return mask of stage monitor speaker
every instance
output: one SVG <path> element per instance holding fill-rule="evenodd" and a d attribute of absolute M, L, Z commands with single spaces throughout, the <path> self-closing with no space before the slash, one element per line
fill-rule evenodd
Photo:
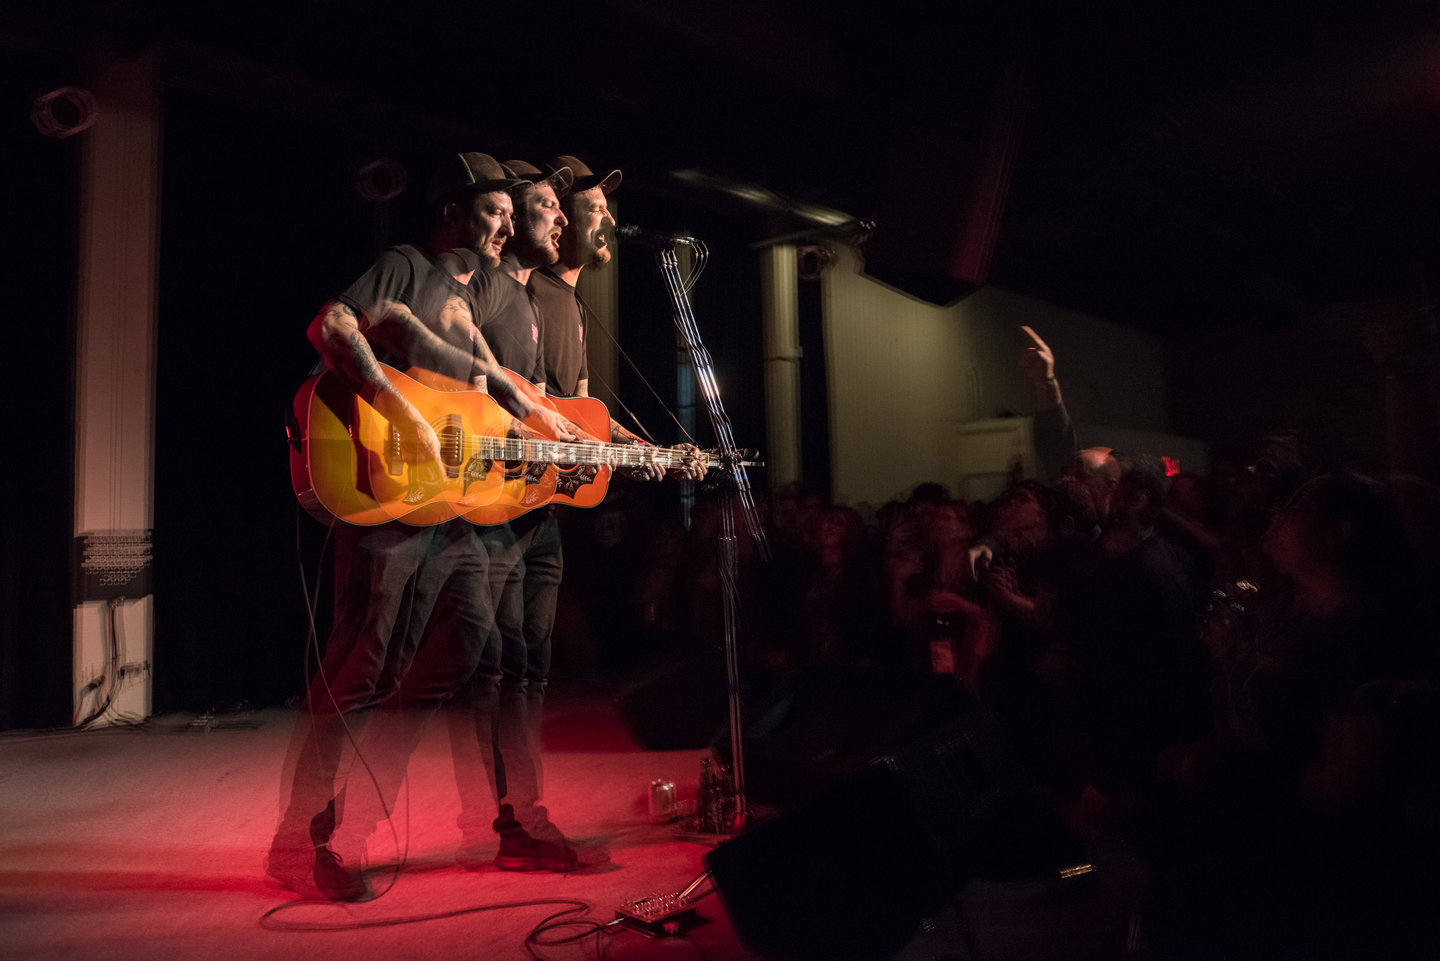
<path fill-rule="evenodd" d="M 880 759 L 839 786 L 768 821 L 755 823 L 704 858 L 735 930 L 749 948 L 768 957 L 812 961 L 865 961 L 889 957 L 914 935 L 922 919 L 935 913 L 970 877 L 987 873 L 987 840 L 981 836 L 1022 803 L 1027 781 L 1023 768 L 988 713 L 977 711 L 898 753 Z"/>
<path fill-rule="evenodd" d="M 620 719 L 633 740 L 644 750 L 675 750 L 703 748 L 727 726 L 728 702 L 724 653 L 719 651 L 706 651 L 680 660 L 671 661 L 650 670 L 623 686 L 615 701 Z"/>
<path fill-rule="evenodd" d="M 745 738 L 744 743 L 747 798 L 760 803 L 781 807 L 815 796 L 863 770 L 873 759 L 895 752 L 965 715 L 972 707 L 972 700 L 953 676 L 847 666 L 825 666 L 801 670 L 768 694 L 746 700 L 744 707 Z M 717 737 L 711 746 L 724 762 L 730 762 L 729 735 Z"/>

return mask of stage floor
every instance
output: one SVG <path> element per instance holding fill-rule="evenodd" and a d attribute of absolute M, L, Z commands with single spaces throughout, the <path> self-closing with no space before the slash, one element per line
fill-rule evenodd
<path fill-rule="evenodd" d="M 603 686 L 573 682 L 554 685 L 545 721 L 546 801 L 553 820 L 573 841 L 584 867 L 568 875 L 463 870 L 455 864 L 458 804 L 444 723 L 436 720 L 411 763 L 409 785 L 393 820 L 404 862 L 390 890 L 372 902 L 353 905 L 304 902 L 266 882 L 263 862 L 277 818 L 281 771 L 295 714 L 285 708 L 219 717 L 214 728 L 181 715 L 154 718 L 145 728 L 0 737 L 0 956 L 48 961 L 90 959 L 413 958 L 524 958 L 524 938 L 538 923 L 570 904 L 515 905 L 530 900 L 569 899 L 590 905 L 586 919 L 608 921 L 625 898 L 679 890 L 700 874 L 707 845 L 678 837 L 675 827 L 648 823 L 648 785 L 657 777 L 676 781 L 682 797 L 693 796 L 703 751 L 642 752 L 627 735 Z M 1127 919 L 1140 879 L 1139 865 L 1121 855 L 1110 855 L 1097 892 L 1077 903 L 1039 907 L 1036 884 L 971 884 L 960 900 L 974 944 L 940 951 L 982 959 L 1113 958 L 1123 953 Z M 610 959 L 753 958 L 738 941 L 717 896 L 698 905 L 706 923 L 689 932 L 690 942 L 649 940 L 628 932 L 603 934 Z M 541 958 L 597 958 L 596 937 L 579 943 L 538 948 Z M 932 958 L 944 937 L 943 931 L 900 952 L 902 957 Z M 391 874 L 377 869 L 371 884 L 384 889 Z M 578 926 L 545 937 L 582 933 Z M 382 828 L 380 845 L 394 845 Z"/>

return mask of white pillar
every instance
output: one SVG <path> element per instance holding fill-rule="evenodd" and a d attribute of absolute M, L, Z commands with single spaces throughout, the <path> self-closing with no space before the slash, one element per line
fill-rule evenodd
<path fill-rule="evenodd" d="M 84 134 L 76 353 L 75 532 L 148 532 L 153 526 L 154 419 L 161 100 L 157 52 L 131 57 L 101 54 L 94 63 L 93 90 L 99 105 L 99 120 Z M 150 663 L 153 655 L 151 598 L 146 596 L 126 602 L 116 611 L 123 645 L 117 662 L 108 657 L 111 635 L 106 601 L 84 601 L 76 607 L 74 621 L 74 671 L 77 719 L 87 717 L 101 702 L 109 685 L 114 685 L 110 707 L 98 724 L 123 715 L 146 717 L 151 711 Z M 105 684 L 81 697 L 81 690 L 104 674 Z"/>
<path fill-rule="evenodd" d="M 797 263 L 797 250 L 792 244 L 778 244 L 761 250 L 761 273 L 763 312 L 763 339 L 768 447 L 762 454 L 772 489 L 801 479 L 800 414 L 799 398 L 801 349 L 799 342 Z"/>

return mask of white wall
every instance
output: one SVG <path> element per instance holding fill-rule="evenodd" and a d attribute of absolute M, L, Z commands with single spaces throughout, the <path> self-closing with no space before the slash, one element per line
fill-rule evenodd
<path fill-rule="evenodd" d="M 934 480 L 956 486 L 954 441 L 959 425 L 975 420 L 1032 413 L 1034 397 L 1018 363 L 1025 342 L 1020 325 L 1031 325 L 1056 351 L 1058 376 L 1071 414 L 1077 422 L 1159 434 L 1169 430 L 1169 361 L 1163 341 L 1147 333 L 1010 292 L 987 287 L 947 309 L 921 302 L 862 275 L 852 251 L 841 247 L 822 284 L 832 457 L 832 486 L 836 500 L 882 502 L 901 495 L 917 483 Z"/>

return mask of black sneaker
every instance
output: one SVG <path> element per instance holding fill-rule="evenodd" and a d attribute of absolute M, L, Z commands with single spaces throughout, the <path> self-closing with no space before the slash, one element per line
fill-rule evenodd
<path fill-rule="evenodd" d="M 304 895 L 313 891 L 313 867 L 315 856 L 314 848 L 308 844 L 285 844 L 278 840 L 272 846 L 266 860 L 266 875 L 279 887 Z"/>
<path fill-rule="evenodd" d="M 351 902 L 364 900 L 370 893 L 362 871 L 348 867 L 343 862 L 342 858 L 327 847 L 321 846 L 316 850 L 313 871 L 315 885 L 324 896 L 333 901 Z"/>
<path fill-rule="evenodd" d="M 327 844 L 336 827 L 336 803 L 333 798 L 324 809 L 313 817 L 310 823 L 309 833 L 312 842 L 316 849 Z"/>
<path fill-rule="evenodd" d="M 572 871 L 578 866 L 578 859 L 574 851 L 565 844 L 538 840 L 528 835 L 501 837 L 500 849 L 494 863 L 498 869 L 509 871 L 547 871 L 561 873 Z"/>

